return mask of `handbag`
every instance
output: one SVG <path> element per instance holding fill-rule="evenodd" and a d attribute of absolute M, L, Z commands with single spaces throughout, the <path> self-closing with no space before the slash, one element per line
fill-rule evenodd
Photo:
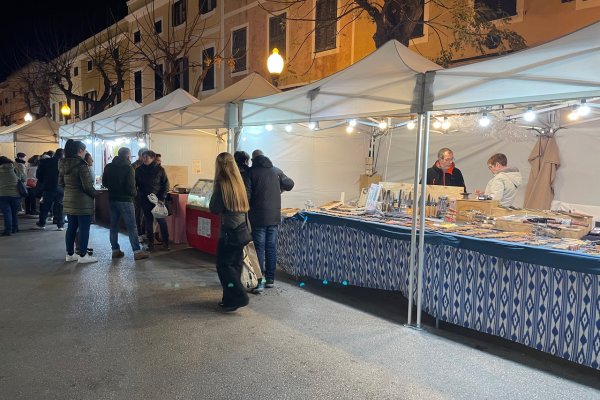
<path fill-rule="evenodd" d="M 246 213 L 246 220 L 236 227 L 231 229 L 224 229 L 224 241 L 225 245 L 230 246 L 243 247 L 252 241 L 252 237 L 251 232 L 249 226 L 248 217 Z"/>
<path fill-rule="evenodd" d="M 256 273 L 250 255 L 250 250 L 249 248 L 252 243 L 250 243 L 243 249 L 243 262 L 240 279 L 243 286 L 247 291 L 251 291 L 258 286 L 259 280 L 262 276 L 259 277 Z M 252 245 L 252 249 L 254 248 Z M 260 273 L 260 267 L 259 270 Z"/>
<path fill-rule="evenodd" d="M 17 182 L 17 188 L 18 192 L 21 197 L 28 197 L 29 193 L 26 186 L 24 182 L 19 179 Z"/>
<path fill-rule="evenodd" d="M 33 178 L 28 178 L 26 182 L 26 186 L 29 188 L 35 188 L 37 183 L 37 180 Z"/>

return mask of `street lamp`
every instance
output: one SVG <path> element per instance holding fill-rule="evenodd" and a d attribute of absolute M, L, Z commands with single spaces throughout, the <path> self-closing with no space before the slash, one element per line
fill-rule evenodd
<path fill-rule="evenodd" d="M 65 120 L 65 124 L 69 123 L 68 122 L 68 119 L 71 113 L 71 110 L 68 104 L 68 103 L 65 102 L 61 108 L 60 111 L 62 115 L 63 115 Z"/>
<path fill-rule="evenodd" d="M 24 117 L 24 121 L 27 122 L 31 122 L 33 119 L 32 115 L 28 112 Z"/>
<path fill-rule="evenodd" d="M 278 48 L 274 48 L 271 55 L 267 58 L 267 66 L 268 70 L 271 75 L 271 79 L 274 86 L 278 86 L 278 80 L 284 66 L 284 61 L 280 54 Z"/>

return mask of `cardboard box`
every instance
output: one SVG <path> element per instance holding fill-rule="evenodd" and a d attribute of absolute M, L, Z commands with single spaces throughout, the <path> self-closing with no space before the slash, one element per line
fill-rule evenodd
<path fill-rule="evenodd" d="M 364 188 L 369 188 L 372 183 L 379 183 L 381 180 L 381 175 L 379 174 L 375 174 L 371 176 L 363 174 L 361 174 L 359 180 L 359 191 Z"/>
<path fill-rule="evenodd" d="M 469 200 L 457 199 L 456 201 L 457 221 L 461 222 L 470 221 L 470 213 L 477 212 L 490 216 L 492 215 L 492 210 L 500 203 L 496 200 Z"/>

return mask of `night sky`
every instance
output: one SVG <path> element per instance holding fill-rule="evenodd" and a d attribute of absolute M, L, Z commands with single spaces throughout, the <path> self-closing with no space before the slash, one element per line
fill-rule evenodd
<path fill-rule="evenodd" d="M 4 4 L 3 10 L 0 19 L 0 83 L 9 74 L 25 63 L 29 56 L 38 56 L 47 53 L 46 49 L 58 47 L 53 43 L 58 43 L 66 49 L 73 46 L 110 25 L 116 20 L 123 18 L 127 13 L 126 0 L 65 0 L 57 1 L 39 0 L 35 1 L 27 0 L 18 0 Z"/>

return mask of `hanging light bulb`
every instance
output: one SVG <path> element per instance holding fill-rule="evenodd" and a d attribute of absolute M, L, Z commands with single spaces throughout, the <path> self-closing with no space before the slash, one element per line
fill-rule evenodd
<path fill-rule="evenodd" d="M 578 109 L 578 114 L 581 116 L 585 116 L 589 115 L 590 111 L 591 111 L 589 106 L 586 104 L 586 100 L 582 98 L 581 103 L 581 104 Z"/>
<path fill-rule="evenodd" d="M 442 125 L 442 123 L 437 119 L 435 119 L 433 123 L 434 130 L 435 129 L 440 129 Z"/>
<path fill-rule="evenodd" d="M 355 127 L 357 123 L 357 120 L 355 119 L 350 119 L 348 123 L 350 127 Z"/>
<path fill-rule="evenodd" d="M 407 123 L 406 127 L 408 130 L 412 130 L 414 129 L 416 125 L 414 121 L 415 120 L 412 120 Z"/>
<path fill-rule="evenodd" d="M 569 114 L 568 113 L 568 118 L 570 121 L 574 121 L 578 119 L 579 118 L 579 114 L 577 108 L 573 108 Z"/>
<path fill-rule="evenodd" d="M 346 127 L 346 133 L 350 134 L 353 133 L 354 129 L 350 124 Z"/>
<path fill-rule="evenodd" d="M 388 126 L 387 122 L 383 120 L 378 123 L 378 126 L 380 130 L 385 130 Z"/>
<path fill-rule="evenodd" d="M 140 147 L 146 147 L 146 145 L 145 141 L 141 140 L 142 141 L 138 141 L 139 148 Z"/>
<path fill-rule="evenodd" d="M 265 127 L 266 130 L 268 131 L 272 131 L 273 129 L 273 125 L 269 124 L 268 123 Z"/>
<path fill-rule="evenodd" d="M 525 121 L 530 122 L 534 120 L 535 120 L 536 116 L 531 106 L 529 106 L 527 111 L 524 113 L 523 118 Z"/>
<path fill-rule="evenodd" d="M 311 130 L 315 130 L 316 127 L 316 123 L 312 121 L 308 123 L 308 128 Z"/>
<path fill-rule="evenodd" d="M 450 123 L 447 117 L 444 117 L 444 119 L 441 125 L 442 129 L 444 130 L 448 130 L 450 127 Z"/>
<path fill-rule="evenodd" d="M 486 112 L 484 112 L 479 120 L 479 124 L 480 126 L 485 127 L 489 126 L 490 122 L 490 120 Z"/>
<path fill-rule="evenodd" d="M 289 124 L 285 126 L 285 131 L 287 132 L 291 132 L 292 130 L 292 126 Z"/>
<path fill-rule="evenodd" d="M 241 138 L 242 141 L 245 142 L 247 140 L 245 135 L 242 135 Z"/>
<path fill-rule="evenodd" d="M 84 140 L 84 142 L 89 145 L 90 144 L 92 143 L 92 140 L 88 138 Z"/>

